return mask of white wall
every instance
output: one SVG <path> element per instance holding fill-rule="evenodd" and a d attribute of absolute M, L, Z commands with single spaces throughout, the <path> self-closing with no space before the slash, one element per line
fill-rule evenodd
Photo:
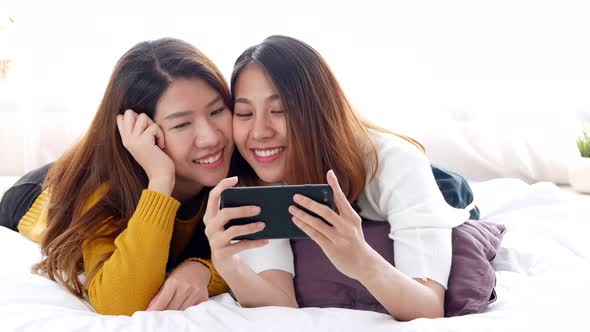
<path fill-rule="evenodd" d="M 558 123 L 574 124 L 584 113 L 590 122 L 590 10 L 588 1 L 473 1 L 426 1 L 322 2 L 318 0 L 284 1 L 109 1 L 83 2 L 11 0 L 0 5 L 16 13 L 18 40 L 11 86 L 0 84 L 0 146 L 4 151 L 12 146 L 27 152 L 3 172 L 14 173 L 53 158 L 56 150 L 43 155 L 44 144 L 53 144 L 50 139 L 64 132 L 71 139 L 84 129 L 95 110 L 114 64 L 121 54 L 140 40 L 169 36 L 179 37 L 193 43 L 211 57 L 229 79 L 234 60 L 242 50 L 272 34 L 287 34 L 305 41 L 317 49 L 327 59 L 355 107 L 370 118 L 392 128 L 410 128 L 421 122 L 435 123 L 441 119 L 492 120 L 518 127 L 546 126 L 548 132 Z M 22 121 L 18 126 L 37 130 L 23 135 L 22 130 L 4 131 L 5 122 Z M 6 158 L 6 153 L 0 160 L 0 169 Z"/>

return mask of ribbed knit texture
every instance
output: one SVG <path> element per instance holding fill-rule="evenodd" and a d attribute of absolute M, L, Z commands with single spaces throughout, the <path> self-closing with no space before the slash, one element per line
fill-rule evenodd
<path fill-rule="evenodd" d="M 363 192 L 358 199 L 361 215 L 367 219 L 388 221 L 392 227 L 389 236 L 393 240 L 395 268 L 413 278 L 427 278 L 437 282 L 446 288 L 450 271 L 452 255 L 451 233 L 453 228 L 468 220 L 469 214 L 466 210 L 454 208 L 447 204 L 435 181 L 427 156 L 412 144 L 396 136 L 371 131 L 379 157 L 379 167 L 374 179 L 367 178 L 367 183 Z"/>
<path fill-rule="evenodd" d="M 389 237 L 393 239 L 395 268 L 413 278 L 428 278 L 437 282 L 446 288 L 450 271 L 452 255 L 451 230 L 469 218 L 469 212 L 462 209 L 456 209 L 447 204 L 435 181 L 428 159 L 425 154 L 412 144 L 396 136 L 371 130 L 370 132 L 378 153 L 379 167 L 373 179 L 368 173 L 365 188 L 356 201 L 361 209 L 360 215 L 366 219 L 389 222 L 391 226 Z M 288 240 L 278 239 L 275 244 L 242 252 L 241 256 L 251 268 L 257 272 L 265 270 L 276 269 L 293 273 L 293 254 Z M 347 174 L 336 174 L 342 178 Z"/>
<path fill-rule="evenodd" d="M 163 284 L 166 276 L 166 266 L 171 248 L 173 253 L 180 253 L 190 239 L 195 227 L 191 225 L 182 225 L 175 227 L 176 216 L 180 203 L 170 196 L 150 190 L 143 190 L 135 212 L 128 223 L 128 227 L 114 241 L 99 239 L 83 245 L 84 268 L 86 275 L 106 257 L 109 257 L 87 285 L 89 301 L 99 313 L 115 315 L 130 315 L 137 311 L 144 310 Z M 47 208 L 50 197 L 49 191 L 44 191 L 21 220 L 18 227 L 21 233 L 36 242 L 40 242 L 47 223 Z M 211 297 L 227 290 L 227 286 L 208 260 L 196 259 L 211 269 L 212 278 L 208 288 Z M 86 208 L 95 204 L 106 191 L 101 187 L 91 198 Z M 190 232 L 190 234 L 176 234 L 177 241 L 171 242 L 173 232 Z"/>
<path fill-rule="evenodd" d="M 49 196 L 48 191 L 43 191 L 39 197 L 35 201 L 27 213 L 22 218 L 18 225 L 18 229 L 20 233 L 24 234 L 33 241 L 40 243 L 47 224 L 46 223 L 47 219 Z"/>

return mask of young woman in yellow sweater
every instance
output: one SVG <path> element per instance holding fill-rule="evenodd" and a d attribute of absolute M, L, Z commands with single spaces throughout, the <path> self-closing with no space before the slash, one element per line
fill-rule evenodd
<path fill-rule="evenodd" d="M 209 189 L 227 176 L 233 149 L 231 99 L 225 79 L 213 63 L 191 44 L 175 39 L 161 39 L 137 44 L 124 54 L 115 67 L 97 112 L 88 130 L 81 140 L 49 167 L 33 172 L 28 178 L 44 179 L 41 187 L 26 183 L 20 190 L 21 201 L 36 197 L 24 216 L 18 220 L 18 230 L 34 241 L 40 242 L 44 257 L 33 269 L 58 282 L 80 298 L 87 298 L 97 311 L 102 314 L 129 315 L 141 310 L 182 310 L 227 290 L 226 284 L 211 266 L 209 248 L 201 221 Z M 18 191 L 16 186 L 5 194 L 1 208 L 4 215 L 14 216 L 7 203 Z M 10 218 L 2 217 L 1 224 L 6 226 Z M 83 271 L 86 278 L 79 278 Z"/>

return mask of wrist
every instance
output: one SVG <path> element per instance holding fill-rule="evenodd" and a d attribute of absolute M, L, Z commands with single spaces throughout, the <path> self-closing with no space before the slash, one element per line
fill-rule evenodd
<path fill-rule="evenodd" d="M 207 286 L 211 281 L 212 275 L 210 267 L 206 264 L 200 261 L 194 260 L 187 262 L 188 263 L 194 264 L 195 268 L 198 269 L 199 272 L 198 272 L 200 276 L 207 280 Z"/>
<path fill-rule="evenodd" d="M 239 259 L 233 259 L 221 261 L 217 260 L 212 257 L 212 262 L 220 276 L 227 281 L 227 279 L 230 279 L 238 274 L 239 274 L 239 267 L 240 263 Z"/>
<path fill-rule="evenodd" d="M 380 254 L 375 251 L 372 247 L 368 246 L 366 254 L 362 256 L 363 258 L 359 260 L 360 262 L 358 270 L 357 268 L 358 273 L 351 278 L 355 279 L 364 285 L 365 283 L 376 279 L 384 269 L 384 264 L 390 265 Z"/>
<path fill-rule="evenodd" d="M 175 181 L 174 177 L 153 177 L 155 178 L 150 178 L 148 185 L 148 189 L 154 191 L 162 193 L 170 196 L 171 195 L 174 188 L 175 182 Z"/>

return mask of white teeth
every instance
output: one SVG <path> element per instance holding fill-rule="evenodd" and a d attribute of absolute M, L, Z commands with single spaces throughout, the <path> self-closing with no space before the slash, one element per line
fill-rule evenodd
<path fill-rule="evenodd" d="M 254 150 L 255 154 L 260 157 L 268 157 L 276 154 L 282 151 L 284 149 L 282 148 L 274 148 L 276 149 L 268 150 Z"/>
<path fill-rule="evenodd" d="M 208 158 L 199 160 L 195 160 L 196 163 L 201 164 L 208 164 L 213 163 L 219 160 L 222 154 L 222 151 L 220 151 L 218 155 L 212 156 Z"/>

